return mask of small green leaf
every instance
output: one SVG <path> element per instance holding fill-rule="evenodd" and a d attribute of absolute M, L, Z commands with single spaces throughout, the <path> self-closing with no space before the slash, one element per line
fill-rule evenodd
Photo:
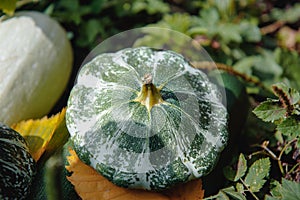
<path fill-rule="evenodd" d="M 236 188 L 239 193 L 244 193 L 245 188 L 244 188 L 243 184 L 242 184 L 238 182 L 236 185 Z"/>
<path fill-rule="evenodd" d="M 219 200 L 230 200 L 230 199 L 224 192 L 220 191 L 217 195 L 218 196 L 216 196 L 212 199 Z"/>
<path fill-rule="evenodd" d="M 240 200 L 246 200 L 246 197 L 242 194 L 241 193 L 236 191 L 232 185 L 231 187 L 230 187 L 223 189 L 222 190 L 222 191 L 235 199 Z"/>
<path fill-rule="evenodd" d="M 282 90 L 287 96 L 290 101 L 290 103 L 294 105 L 294 104 L 298 103 L 298 102 L 300 99 L 300 95 L 298 91 L 294 89 L 289 87 L 283 83 L 279 83 L 272 85 Z M 278 96 L 276 93 L 274 94 Z"/>
<path fill-rule="evenodd" d="M 251 165 L 247 174 L 244 181 L 245 181 L 245 184 L 249 187 L 252 192 L 258 192 L 262 187 L 266 181 L 264 178 L 267 176 L 268 176 L 270 168 L 270 162 L 269 158 L 263 158 L 256 161 Z"/>
<path fill-rule="evenodd" d="M 278 120 L 285 117 L 286 112 L 285 108 L 284 108 L 280 106 L 280 102 L 277 100 L 272 100 L 270 99 L 264 102 L 263 102 L 254 109 L 253 112 L 256 116 L 266 122 L 272 122 L 276 120 Z"/>
<path fill-rule="evenodd" d="M 300 122 L 295 119 L 295 117 L 288 117 L 281 123 L 277 126 L 277 130 L 281 132 L 283 135 L 290 136 L 294 138 L 298 136 L 300 132 Z"/>
<path fill-rule="evenodd" d="M 237 166 L 237 171 L 234 181 L 236 181 L 243 177 L 245 174 L 247 170 L 247 162 L 243 154 L 240 154 Z"/>
<path fill-rule="evenodd" d="M 275 197 L 279 199 L 282 198 L 281 190 L 282 188 L 281 184 L 277 181 L 272 182 L 271 184 L 273 187 L 271 190 L 272 197 Z"/>
<path fill-rule="evenodd" d="M 3 10 L 3 12 L 9 15 L 13 15 L 14 12 L 16 8 L 16 4 L 17 0 L 1 0 L 0 6 L 0 10 Z"/>

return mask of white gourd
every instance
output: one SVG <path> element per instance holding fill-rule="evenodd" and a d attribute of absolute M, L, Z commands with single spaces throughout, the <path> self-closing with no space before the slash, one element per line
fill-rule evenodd
<path fill-rule="evenodd" d="M 0 22 L 0 116 L 0 122 L 10 125 L 21 120 L 40 117 L 48 113 L 53 107 L 64 91 L 70 76 L 73 59 L 71 46 L 65 31 L 57 22 L 46 15 L 38 12 L 30 11 L 17 13 L 14 17 Z"/>

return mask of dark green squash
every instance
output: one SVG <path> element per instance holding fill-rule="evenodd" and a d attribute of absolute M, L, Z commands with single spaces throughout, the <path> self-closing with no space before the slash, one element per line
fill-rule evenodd
<path fill-rule="evenodd" d="M 228 139 L 227 122 L 227 109 L 222 103 L 222 98 L 218 89 L 207 77 L 203 72 L 192 67 L 184 57 L 172 51 L 158 50 L 146 47 L 124 49 L 114 53 L 108 53 L 99 55 L 83 67 L 79 73 L 77 83 L 72 90 L 68 103 L 66 118 L 67 125 L 76 150 L 82 160 L 93 167 L 100 173 L 114 183 L 120 186 L 134 188 L 141 188 L 151 190 L 160 190 L 168 188 L 180 182 L 185 182 L 206 175 L 214 168 L 220 153 L 226 145 Z"/>
<path fill-rule="evenodd" d="M 36 164 L 30 153 L 25 140 L 19 133 L 8 127 L 0 123 L 0 156 L 1 154 L 0 163 L 0 199 L 25 199 L 28 194 L 30 189 L 31 183 L 36 172 Z"/>

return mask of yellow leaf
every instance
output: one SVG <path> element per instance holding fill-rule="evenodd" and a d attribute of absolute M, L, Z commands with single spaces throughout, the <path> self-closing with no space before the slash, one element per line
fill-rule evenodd
<path fill-rule="evenodd" d="M 1 0 L 0 5 L 0 10 L 3 10 L 3 12 L 11 16 L 12 15 L 13 15 L 16 8 L 16 4 L 17 0 Z"/>
<path fill-rule="evenodd" d="M 16 124 L 12 125 L 12 128 L 18 132 L 24 137 L 28 144 L 29 150 L 33 158 L 37 161 L 39 160 L 41 156 L 47 152 L 53 152 L 57 148 L 62 147 L 67 140 L 69 136 L 68 132 L 65 125 L 65 115 L 66 109 L 64 108 L 61 112 L 49 118 L 45 117 L 41 119 L 23 121 Z"/>
<path fill-rule="evenodd" d="M 165 192 L 161 193 L 142 190 L 128 189 L 116 186 L 101 175 L 91 167 L 82 162 L 78 157 L 74 150 L 70 149 L 70 156 L 67 157 L 69 164 L 66 169 L 73 174 L 67 178 L 74 186 L 76 191 L 80 197 L 84 200 L 98 200 L 96 199 L 105 200 L 141 200 L 139 199 L 148 200 L 198 200 L 203 198 L 204 194 L 202 187 L 201 180 L 192 181 L 182 185 L 178 185 L 178 186 Z"/>

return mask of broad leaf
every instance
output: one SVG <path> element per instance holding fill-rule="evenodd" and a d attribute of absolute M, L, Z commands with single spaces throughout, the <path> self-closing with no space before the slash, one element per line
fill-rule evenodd
<path fill-rule="evenodd" d="M 276 181 L 275 183 L 275 187 L 271 190 L 271 194 L 272 196 L 267 195 L 266 198 L 266 200 L 293 200 L 300 199 L 300 184 L 296 182 L 285 179 L 282 179 L 282 183 L 280 185 L 280 183 Z"/>
<path fill-rule="evenodd" d="M 288 117 L 281 123 L 277 126 L 277 130 L 281 132 L 283 135 L 290 136 L 295 136 L 293 137 L 299 136 L 300 130 L 300 122 L 298 121 L 293 117 Z"/>
<path fill-rule="evenodd" d="M 266 122 L 272 122 L 280 119 L 285 117 L 286 112 L 285 108 L 281 107 L 280 102 L 276 100 L 270 100 L 270 99 L 264 102 L 263 102 L 254 109 L 253 112 L 256 116 Z"/>
<path fill-rule="evenodd" d="M 288 179 L 282 179 L 282 195 L 284 200 L 291 199 L 291 200 L 293 199 L 297 200 L 295 199 L 300 199 L 300 184 L 296 182 L 287 180 Z"/>
<path fill-rule="evenodd" d="M 247 174 L 244 181 L 247 186 L 249 187 L 252 192 L 258 192 L 262 187 L 266 181 L 265 179 L 268 175 L 270 170 L 270 162 L 269 158 L 264 158 L 256 161 L 251 165 Z"/>

